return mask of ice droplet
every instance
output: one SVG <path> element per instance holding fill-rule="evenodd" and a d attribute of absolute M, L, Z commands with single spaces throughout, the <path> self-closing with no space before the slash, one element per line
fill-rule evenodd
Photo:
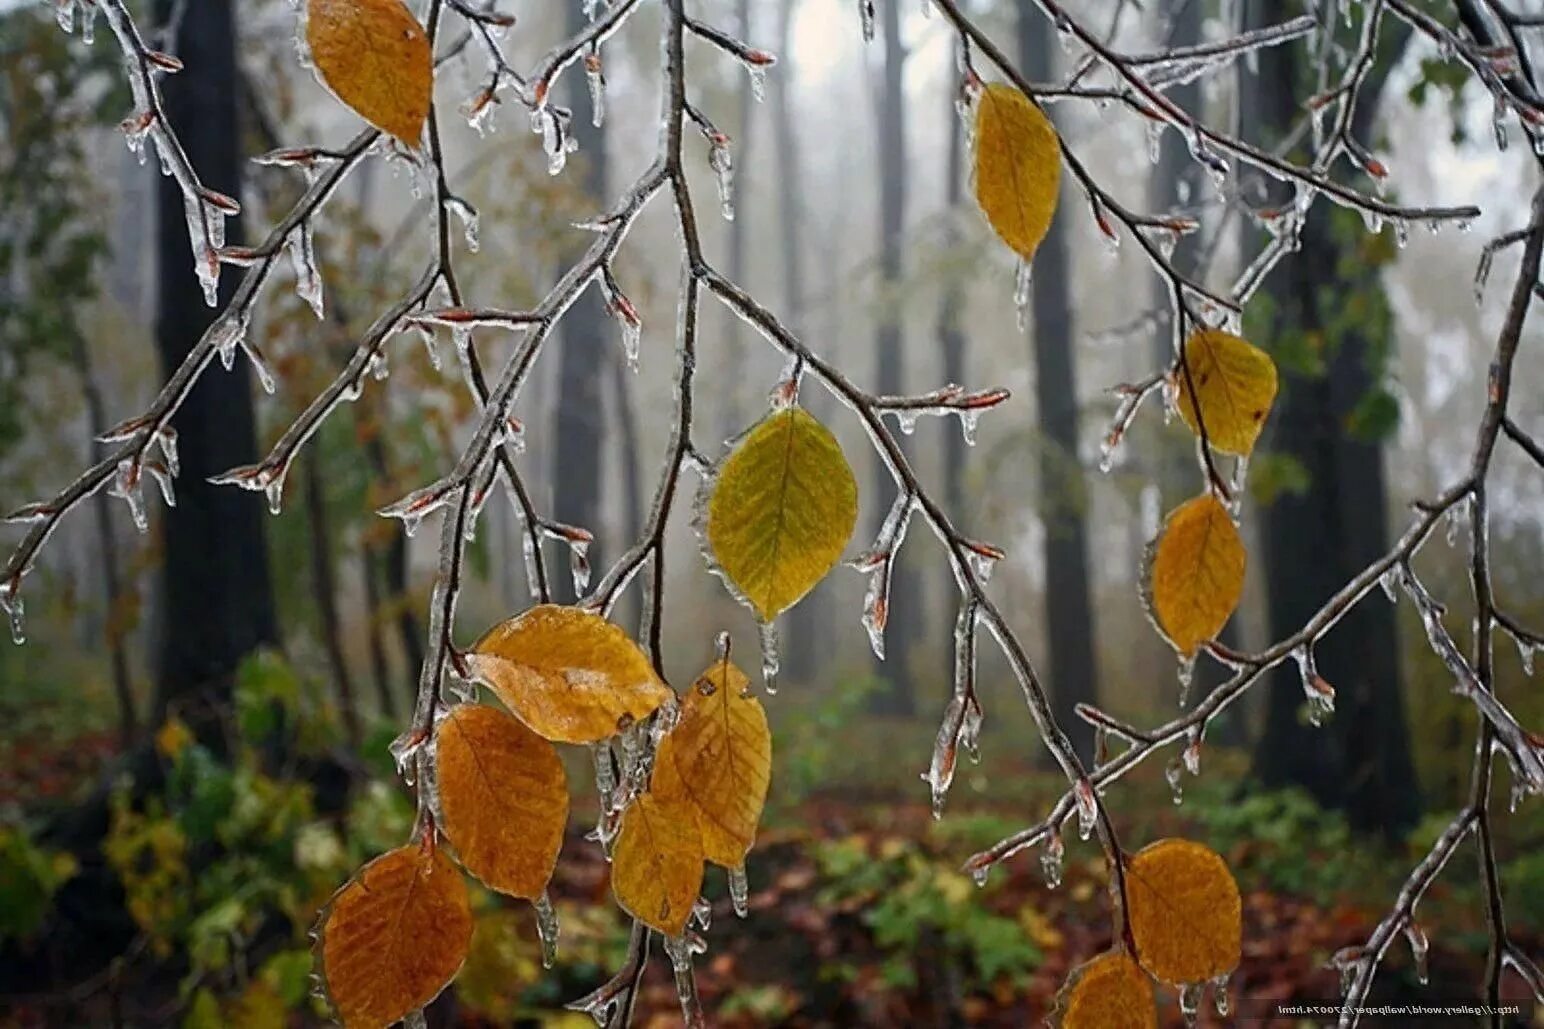
<path fill-rule="evenodd" d="M 1079 837 L 1083 840 L 1089 839 L 1096 825 L 1098 809 L 1094 790 L 1090 781 L 1086 778 L 1079 780 L 1074 790 L 1079 822 Z"/>
<path fill-rule="evenodd" d="M 712 919 L 712 904 L 706 897 L 699 897 L 694 904 L 689 920 L 689 924 L 694 924 L 704 932 L 710 930 Z"/>
<path fill-rule="evenodd" d="M 397 773 L 411 785 L 412 780 L 410 771 L 416 763 L 416 757 L 429 738 L 427 734 L 415 729 L 410 729 L 394 739 L 388 749 L 394 761 Z"/>
<path fill-rule="evenodd" d="M 777 681 L 780 668 L 779 646 L 780 647 L 779 635 L 775 622 L 769 620 L 760 623 L 758 628 L 762 662 L 762 670 L 764 686 L 768 694 L 775 694 L 777 690 Z"/>
<path fill-rule="evenodd" d="M 1534 671 L 1535 645 L 1530 641 L 1520 636 L 1514 637 L 1518 651 L 1520 662 L 1525 675 L 1532 677 Z"/>
<path fill-rule="evenodd" d="M 137 459 L 131 458 L 120 462 L 110 493 L 125 501 L 129 508 L 134 526 L 140 534 L 148 533 L 148 517 L 144 506 L 141 488 L 141 467 Z"/>
<path fill-rule="evenodd" d="M 983 863 L 971 868 L 970 874 L 975 885 L 979 888 L 985 887 L 989 878 L 991 865 Z"/>
<path fill-rule="evenodd" d="M 606 83 L 601 60 L 599 54 L 593 53 L 585 57 L 585 68 L 586 78 L 592 110 L 592 125 L 597 128 L 603 127 L 605 112 L 605 87 Z"/>
<path fill-rule="evenodd" d="M 12 640 L 15 645 L 23 645 L 26 639 L 23 598 L 19 594 L 19 580 L 13 579 L 8 585 L 0 589 L 0 609 L 6 613 Z"/>
<path fill-rule="evenodd" d="M 1189 695 L 1193 680 L 1196 663 L 1196 655 L 1182 656 L 1178 660 L 1177 675 L 1179 686 L 1179 707 L 1183 709 L 1188 705 Z"/>
<path fill-rule="evenodd" d="M 1229 992 L 1230 975 L 1223 974 L 1218 976 L 1211 981 L 1215 1009 L 1220 1017 L 1227 1018 L 1231 1011 L 1231 1000 Z"/>
<path fill-rule="evenodd" d="M 664 949 L 671 962 L 677 994 L 681 1007 L 685 1029 L 706 1029 L 706 1022 L 697 993 L 691 958 L 695 947 L 687 934 L 677 937 L 663 936 Z"/>
<path fill-rule="evenodd" d="M 322 279 L 318 268 L 314 247 L 314 237 L 311 223 L 308 219 L 288 237 L 287 248 L 295 275 L 295 287 L 297 295 L 306 302 L 318 319 L 323 319 L 325 310 Z"/>
<path fill-rule="evenodd" d="M 715 174 L 722 215 L 725 220 L 731 222 L 735 219 L 733 158 L 726 137 L 719 136 L 714 139 L 710 148 L 708 160 L 709 166 Z"/>
<path fill-rule="evenodd" d="M 1042 873 L 1048 888 L 1055 889 L 1061 884 L 1063 876 L 1064 843 L 1059 831 L 1053 829 L 1048 835 L 1040 859 Z"/>
<path fill-rule="evenodd" d="M 469 203 L 459 197 L 451 196 L 445 200 L 445 206 L 456 215 L 462 226 L 467 247 L 471 253 L 478 253 L 480 249 L 480 217 L 478 211 Z"/>
<path fill-rule="evenodd" d="M 421 1008 L 410 1012 L 405 1016 L 402 1022 L 403 1029 L 428 1029 L 425 1011 Z"/>
<path fill-rule="evenodd" d="M 1183 800 L 1183 785 L 1182 778 L 1184 771 L 1183 758 L 1175 758 L 1165 768 L 1165 778 L 1170 788 L 1173 803 L 1177 806 L 1181 805 Z"/>
<path fill-rule="evenodd" d="M 1392 565 L 1379 576 L 1379 585 L 1390 603 L 1397 604 L 1398 600 L 1397 586 L 1400 574 L 1397 565 Z"/>
<path fill-rule="evenodd" d="M 748 880 L 745 867 L 741 866 L 728 870 L 728 887 L 734 910 L 737 917 L 746 918 L 748 914 L 748 901 L 749 891 Z"/>
<path fill-rule="evenodd" d="M 1429 981 L 1429 965 L 1428 961 L 1429 941 L 1425 933 L 1418 924 L 1412 921 L 1406 925 L 1404 932 L 1412 952 L 1417 978 L 1421 985 L 1427 985 Z"/>
<path fill-rule="evenodd" d="M 1015 269 L 1015 282 L 1013 298 L 1017 316 L 1017 324 L 1019 331 L 1026 331 L 1029 325 L 1032 287 L 1033 266 L 1029 260 L 1019 259 Z"/>
<path fill-rule="evenodd" d="M 537 920 L 537 931 L 541 943 L 543 967 L 549 969 L 555 965 L 560 930 L 557 915 L 548 893 L 544 891 L 533 902 Z"/>
<path fill-rule="evenodd" d="M 1197 1023 L 1202 1000 L 1204 993 L 1204 983 L 1187 983 L 1180 986 L 1179 1004 L 1182 1015 L 1187 1026 L 1193 1026 Z"/>

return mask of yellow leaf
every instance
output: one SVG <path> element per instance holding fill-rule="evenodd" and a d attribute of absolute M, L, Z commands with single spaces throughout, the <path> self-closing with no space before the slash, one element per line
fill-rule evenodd
<path fill-rule="evenodd" d="M 1072 971 L 1057 999 L 1057 1006 L 1060 1017 L 1056 1024 L 1061 1029 L 1156 1029 L 1158 1024 L 1152 984 L 1142 970 L 1122 948 L 1116 948 L 1097 957 Z"/>
<path fill-rule="evenodd" d="M 1184 348 L 1188 376 L 1184 368 L 1175 371 L 1180 415 L 1198 435 L 1197 400 L 1209 443 L 1219 451 L 1246 456 L 1252 451 L 1276 396 L 1278 385 L 1277 370 L 1269 355 L 1237 336 L 1214 329 L 1201 329 L 1189 336 Z"/>
<path fill-rule="evenodd" d="M 1215 637 L 1236 608 L 1242 595 L 1246 560 L 1245 547 L 1226 509 L 1217 498 L 1208 493 L 1186 502 L 1169 515 L 1154 545 L 1149 546 L 1143 594 L 1159 630 L 1182 655 L 1193 656 L 1200 644 Z"/>
<path fill-rule="evenodd" d="M 657 753 L 652 789 L 658 796 L 684 799 L 694 811 L 706 859 L 725 868 L 740 868 L 753 843 L 769 785 L 771 766 L 771 734 L 762 704 L 749 693 L 749 678 L 726 659 L 706 669 L 683 699 L 677 726 L 662 740 Z"/>
<path fill-rule="evenodd" d="M 476 679 L 486 684 L 521 720 L 543 738 L 556 742 L 590 743 L 605 739 L 655 711 L 671 694 L 639 647 L 618 627 L 595 614 L 572 607 L 542 604 L 492 628 L 474 647 L 467 660 Z"/>
<path fill-rule="evenodd" d="M 975 141 L 975 189 L 978 203 L 997 235 L 1025 260 L 1030 261 L 1050 228 L 1057 204 L 1062 159 L 1056 130 L 1040 109 L 1013 86 L 993 82 L 985 87 L 977 106 Z"/>
<path fill-rule="evenodd" d="M 708 504 L 707 535 L 713 556 L 729 582 L 745 596 L 761 618 L 769 620 L 798 601 L 823 578 L 838 561 L 855 527 L 857 516 L 857 484 L 835 437 L 815 418 L 799 407 L 773 412 L 752 429 L 723 463 Z"/>
<path fill-rule="evenodd" d="M 647 793 L 639 795 L 624 811 L 612 854 L 611 877 L 613 894 L 623 909 L 654 929 L 673 937 L 682 935 L 702 886 L 704 853 L 693 809 L 682 799 Z"/>
<path fill-rule="evenodd" d="M 444 851 L 411 844 L 385 854 L 365 865 L 357 875 L 334 895 L 324 912 L 320 936 L 321 970 L 327 993 L 345 1026 L 387 1026 L 431 1002 L 455 976 L 468 952 L 473 928 L 465 881 Z"/>
<path fill-rule="evenodd" d="M 314 65 L 323 82 L 338 98 L 368 122 L 396 137 L 409 148 L 417 148 L 431 104 L 433 73 L 431 49 L 425 31 L 402 0 L 307 0 L 306 39 Z"/>
<path fill-rule="evenodd" d="M 155 734 L 155 749 L 164 757 L 171 759 L 177 758 L 187 746 L 196 741 L 194 735 L 184 721 L 172 715 Z"/>
<path fill-rule="evenodd" d="M 1138 963 L 1156 978 L 1169 983 L 1200 983 L 1231 972 L 1240 960 L 1242 928 L 1240 894 L 1232 874 L 1221 856 L 1203 845 L 1183 839 L 1167 839 L 1153 843 L 1131 858 L 1126 867 L 1126 899 Z"/>
<path fill-rule="evenodd" d="M 436 763 L 442 830 L 454 847 L 461 864 L 489 887 L 509 895 L 533 900 L 543 893 L 554 870 L 563 840 L 568 810 L 565 770 L 555 748 L 514 718 L 493 707 L 467 704 L 453 707 L 436 732 Z"/>

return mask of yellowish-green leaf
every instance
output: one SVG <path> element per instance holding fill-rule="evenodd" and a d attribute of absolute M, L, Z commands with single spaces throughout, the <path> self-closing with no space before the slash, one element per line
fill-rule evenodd
<path fill-rule="evenodd" d="M 658 678 L 643 651 L 618 627 L 595 614 L 573 607 L 541 604 L 491 629 L 474 647 L 467 661 L 475 678 L 489 687 L 510 710 L 541 737 L 555 742 L 592 743 L 607 738 L 655 711 L 673 692 Z"/>
<path fill-rule="evenodd" d="M 1169 515 L 1154 545 L 1149 548 L 1144 587 L 1148 607 L 1160 631 L 1181 654 L 1191 657 L 1202 643 L 1216 637 L 1238 605 L 1243 591 L 1246 560 L 1245 547 L 1229 514 L 1215 495 L 1205 494 L 1183 504 Z"/>
<path fill-rule="evenodd" d="M 406 147 L 417 148 L 430 107 L 433 77 L 431 48 L 425 31 L 402 0 L 307 0 L 306 38 L 313 62 L 323 82 L 338 98 L 368 122 L 399 139 Z"/>
<path fill-rule="evenodd" d="M 977 105 L 975 140 L 975 189 L 978 203 L 997 235 L 1025 260 L 1030 261 L 1050 228 L 1057 204 L 1061 171 L 1061 154 L 1056 130 L 1040 109 L 1013 86 L 993 82 L 985 87 Z"/>
<path fill-rule="evenodd" d="M 723 464 L 708 505 L 707 536 L 717 564 L 763 619 L 771 619 L 798 601 L 823 578 L 838 561 L 857 524 L 857 485 L 836 438 L 803 408 L 793 407 L 771 413 L 749 432 Z"/>
<path fill-rule="evenodd" d="M 754 841 L 769 784 L 771 768 L 771 734 L 762 704 L 750 693 L 748 676 L 726 659 L 707 668 L 684 697 L 677 725 L 659 745 L 653 777 L 653 793 L 686 800 L 695 814 L 706 859 L 725 868 L 739 868 Z"/>
<path fill-rule="evenodd" d="M 546 890 L 563 842 L 569 804 L 564 767 L 554 747 L 516 719 L 492 706 L 466 704 L 453 707 L 436 731 L 436 765 L 443 830 L 464 867 L 491 888 L 513 896 L 534 900 Z"/>
<path fill-rule="evenodd" d="M 324 912 L 319 941 L 322 975 L 329 998 L 346 1027 L 385 1027 L 431 1002 L 454 977 L 469 950 L 473 927 L 465 882 L 459 870 L 441 850 L 415 843 L 389 852 L 365 865 L 357 875 L 335 894 Z"/>
<path fill-rule="evenodd" d="M 1219 451 L 1246 456 L 1252 451 L 1273 404 L 1278 388 L 1277 368 L 1266 353 L 1237 336 L 1215 329 L 1200 329 L 1185 342 L 1185 367 L 1175 372 L 1180 414 L 1193 432 L 1200 433 L 1196 401 L 1209 443 Z"/>
<path fill-rule="evenodd" d="M 647 793 L 638 796 L 624 812 L 612 853 L 611 873 L 613 894 L 624 909 L 650 927 L 673 937 L 682 935 L 702 886 L 704 853 L 693 808 L 683 799 Z"/>
<path fill-rule="evenodd" d="M 1203 845 L 1183 839 L 1165 839 L 1149 845 L 1129 860 L 1126 869 L 1126 899 L 1138 963 L 1156 978 L 1169 983 L 1201 983 L 1233 971 L 1240 959 L 1242 930 L 1240 893 L 1231 871 L 1222 857 Z"/>
<path fill-rule="evenodd" d="M 1122 947 L 1116 947 L 1072 971 L 1058 998 L 1058 1029 L 1156 1029 L 1158 1023 L 1152 982 Z"/>

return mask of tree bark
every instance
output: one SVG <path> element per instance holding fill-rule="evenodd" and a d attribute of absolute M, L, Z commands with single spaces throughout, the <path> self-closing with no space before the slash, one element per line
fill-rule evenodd
<path fill-rule="evenodd" d="M 208 477 L 257 459 L 248 368 L 240 361 L 229 373 L 215 369 L 200 378 L 172 421 L 179 435 L 182 469 L 177 481 L 178 505 L 164 513 L 163 593 L 154 720 L 161 721 L 171 706 L 199 709 L 201 716 L 229 700 L 236 666 L 252 649 L 278 641 L 260 497 L 250 492 L 208 484 Z M 241 185 L 237 108 L 234 5 L 231 0 L 203 0 L 185 7 L 175 49 L 188 57 L 184 71 L 163 80 L 165 107 L 191 161 L 208 187 L 237 196 Z M 193 271 L 182 196 L 170 177 L 159 182 L 157 222 L 158 297 L 157 340 L 163 373 L 171 374 L 211 324 L 215 311 L 207 306 Z M 233 245 L 243 242 L 241 219 L 227 221 L 227 238 Z M 219 301 L 225 305 L 235 290 L 235 276 L 223 275 Z M 164 0 L 157 7 L 163 21 L 172 4 Z"/>
<path fill-rule="evenodd" d="M 1096 700 L 1096 672 L 1093 638 L 1094 625 L 1087 560 L 1087 499 L 1078 445 L 1079 411 L 1075 370 L 1065 214 L 1053 222 L 1034 259 L 1032 288 L 1033 356 L 1040 442 L 1040 510 L 1044 528 L 1045 618 L 1052 711 L 1085 762 L 1093 757 L 1093 728 L 1075 714 L 1075 705 Z M 1021 0 L 1018 16 L 1019 45 L 1024 65 L 1032 74 L 1047 74 L 1053 63 L 1052 25 L 1030 0 Z"/>
<path fill-rule="evenodd" d="M 1388 549 L 1386 486 L 1380 443 L 1353 437 L 1346 425 L 1357 404 L 1378 384 L 1391 320 L 1347 319 L 1340 307 L 1344 297 L 1381 297 L 1380 272 L 1354 257 L 1353 230 L 1341 213 L 1320 204 L 1303 231 L 1301 248 L 1267 282 L 1276 312 L 1267 340 L 1310 333 L 1324 336 L 1325 367 L 1320 375 L 1284 368 L 1268 442 L 1274 452 L 1294 457 L 1307 470 L 1311 484 L 1307 493 L 1283 495 L 1262 512 L 1271 638 L 1295 632 L 1335 589 Z M 1303 786 L 1323 804 L 1344 810 L 1354 828 L 1396 837 L 1417 820 L 1422 809 L 1410 756 L 1400 679 L 1398 636 L 1393 607 L 1377 601 L 1358 604 L 1316 649 L 1318 669 L 1338 690 L 1334 721 L 1316 730 L 1301 718 L 1303 699 L 1298 670 L 1289 662 L 1272 673 L 1264 731 L 1255 752 L 1255 769 L 1267 786 Z M 1243 124 L 1259 126 L 1268 140 L 1279 139 L 1299 114 L 1292 87 L 1307 75 L 1296 47 L 1277 47 L 1260 52 L 1257 88 L 1241 92 L 1250 102 Z M 1352 133 L 1369 142 L 1390 62 L 1386 52 L 1362 87 Z M 1249 26 L 1262 24 L 1272 4 L 1250 3 Z M 1390 33 L 1385 46 L 1401 52 L 1407 33 Z"/>
<path fill-rule="evenodd" d="M 601 458 L 605 434 L 603 398 L 604 347 L 612 345 L 617 328 L 606 314 L 598 290 L 585 290 L 562 320 L 552 471 L 554 517 L 560 521 L 588 529 L 598 537 L 591 549 L 591 559 L 600 568 Z M 572 129 L 580 148 L 576 156 L 583 168 L 581 186 L 588 201 L 599 211 L 607 204 L 607 163 L 604 131 L 591 125 L 589 96 L 583 74 L 568 75 L 568 105 L 573 112 Z M 567 5 L 567 33 L 571 36 L 583 30 L 589 23 L 579 2 Z M 554 576 L 552 585 L 556 600 L 565 602 L 578 599 L 568 576 Z M 569 556 L 564 552 L 559 558 L 566 564 Z"/>
<path fill-rule="evenodd" d="M 876 390 L 883 395 L 904 392 L 904 354 L 902 328 L 893 308 L 903 271 L 903 240 L 908 174 L 905 133 L 906 106 L 903 85 L 903 67 L 907 55 L 900 39 L 900 4 L 892 2 L 880 6 L 884 52 L 879 118 L 878 176 L 880 180 L 880 288 L 882 292 L 876 336 Z M 895 560 L 892 573 L 886 633 L 887 660 L 877 664 L 876 671 L 886 685 L 872 696 L 873 711 L 883 715 L 910 716 L 917 708 L 910 656 L 912 648 L 921 642 L 923 606 L 920 577 L 904 548 Z M 878 532 L 896 487 L 882 462 L 875 461 L 873 498 L 887 498 L 874 507 L 874 532 Z"/>

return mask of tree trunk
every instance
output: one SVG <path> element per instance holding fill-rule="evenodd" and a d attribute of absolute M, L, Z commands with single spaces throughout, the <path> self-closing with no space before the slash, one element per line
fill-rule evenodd
<path fill-rule="evenodd" d="M 1262 513 L 1271 638 L 1294 633 L 1340 585 L 1388 550 L 1386 487 L 1379 442 L 1354 437 L 1346 428 L 1353 412 L 1380 380 L 1392 321 L 1382 300 L 1379 271 L 1357 258 L 1353 243 L 1362 230 L 1355 216 L 1320 204 L 1303 231 L 1301 250 L 1274 273 L 1268 283 L 1276 315 L 1263 338 L 1280 341 L 1311 332 L 1324 338 L 1324 369 L 1310 372 L 1285 366 L 1268 442 L 1273 451 L 1299 461 L 1311 480 L 1307 493 L 1283 495 Z M 1337 688 L 1337 712 L 1331 724 L 1315 730 L 1301 718 L 1303 699 L 1298 670 L 1290 661 L 1272 673 L 1264 731 L 1255 754 L 1256 771 L 1267 786 L 1302 786 L 1327 806 L 1344 809 L 1354 827 L 1395 837 L 1415 822 L 1421 810 L 1409 749 L 1400 680 L 1397 627 L 1393 607 L 1373 598 L 1355 607 L 1316 649 L 1318 669 Z M 1256 90 L 1243 92 L 1254 108 L 1245 110 L 1244 125 L 1259 126 L 1267 140 L 1279 139 L 1299 113 L 1292 89 L 1306 74 L 1296 46 L 1262 50 Z M 1352 133 L 1368 142 L 1390 61 L 1386 52 L 1362 88 Z M 1340 303 L 1351 296 L 1378 306 L 1377 316 L 1348 319 Z M 1264 23 L 1270 4 L 1251 3 L 1249 26 Z M 1386 45 L 1399 53 L 1408 34 L 1387 32 Z"/>
<path fill-rule="evenodd" d="M 908 172 L 906 160 L 903 70 L 906 55 L 900 39 L 900 2 L 891 2 L 881 6 L 884 53 L 879 119 L 878 175 L 880 179 L 880 288 L 882 292 L 876 338 L 875 390 L 884 395 L 904 392 L 904 352 L 901 326 L 894 309 L 903 270 L 903 240 Z M 920 578 L 908 552 L 903 549 L 893 566 L 886 633 L 887 660 L 878 664 L 875 672 L 885 680 L 885 688 L 873 694 L 872 707 L 879 714 L 909 716 L 917 710 L 910 650 L 921 642 L 924 610 Z M 874 462 L 875 498 L 874 528 L 877 534 L 896 488 L 882 462 Z"/>
<path fill-rule="evenodd" d="M 208 477 L 257 460 L 248 368 L 240 361 L 229 373 L 216 368 L 201 376 L 172 421 L 180 440 L 181 460 L 177 507 L 165 511 L 162 619 L 154 718 L 159 723 L 173 704 L 206 715 L 229 700 L 235 669 L 246 654 L 278 639 L 262 517 L 262 499 L 253 493 L 209 484 Z M 233 0 L 202 0 L 185 8 L 175 50 L 187 56 L 186 70 L 162 80 L 166 110 L 191 161 L 208 187 L 233 195 L 241 193 Z M 157 253 L 159 271 L 157 337 L 163 373 L 170 374 L 199 340 L 214 318 L 193 273 L 182 195 L 171 178 L 159 182 Z M 219 301 L 225 305 L 235 290 L 235 275 L 223 275 Z M 233 245 L 243 242 L 241 219 L 231 218 L 226 236 Z M 163 20 L 173 4 L 165 0 L 157 8 Z"/>
<path fill-rule="evenodd" d="M 554 518 L 587 529 L 597 535 L 589 556 L 600 568 L 601 456 L 605 433 L 603 399 L 604 347 L 613 346 L 617 328 L 607 315 L 597 289 L 585 290 L 562 320 L 552 473 Z M 568 75 L 568 105 L 573 112 L 572 129 L 579 146 L 577 158 L 583 172 L 581 185 L 588 202 L 598 211 L 608 204 L 605 133 L 592 125 L 587 87 L 583 75 Z M 588 25 L 581 3 L 567 4 L 567 32 L 572 37 Z M 568 576 L 553 576 L 552 588 L 559 603 L 577 599 Z M 559 556 L 566 565 L 566 552 Z"/>
<path fill-rule="evenodd" d="M 1050 688 L 1053 713 L 1085 761 L 1092 759 L 1093 729 L 1074 713 L 1076 704 L 1095 701 L 1097 693 L 1093 637 L 1094 627 L 1087 559 L 1087 498 L 1078 445 L 1079 404 L 1076 384 L 1065 211 L 1051 226 L 1035 257 L 1032 287 L 1033 350 L 1040 445 L 1040 508 L 1044 528 L 1045 620 L 1049 659 L 1046 678 Z M 1024 66 L 1030 75 L 1048 75 L 1053 64 L 1052 25 L 1030 0 L 1021 0 L 1018 17 L 1019 44 Z"/>
<path fill-rule="evenodd" d="M 324 478 L 321 472 L 321 455 L 319 449 L 314 449 L 304 457 L 305 497 L 312 582 L 319 610 L 323 640 L 329 667 L 337 692 L 341 717 L 349 743 L 357 749 L 363 740 L 352 678 L 343 647 L 341 622 L 337 604 L 334 557 L 326 507 Z"/>
<path fill-rule="evenodd" d="M 641 453 L 637 421 L 631 393 L 631 384 L 634 379 L 620 350 L 614 347 L 610 352 L 609 364 L 616 402 L 615 411 L 618 433 L 617 441 L 623 497 L 623 523 L 621 538 L 631 540 L 643 531 L 646 516 L 639 470 Z M 621 602 L 620 622 L 641 629 L 642 595 L 630 590 Z"/>
<path fill-rule="evenodd" d="M 808 330 L 804 319 L 805 297 L 803 192 L 800 136 L 794 131 L 793 94 L 796 77 L 779 76 L 769 83 L 774 148 L 776 152 L 784 321 L 798 335 Z M 821 649 L 829 596 L 817 588 L 800 601 L 784 616 L 784 664 L 789 681 L 810 684 L 819 674 L 822 666 Z M 791 68 L 794 64 L 792 26 L 797 0 L 780 0 L 775 53 Z M 819 389 L 803 397 L 803 402 L 818 415 L 831 399 Z"/>
<path fill-rule="evenodd" d="M 745 178 L 751 167 L 751 146 L 754 97 L 749 75 L 742 75 L 737 93 L 737 119 L 733 159 L 737 173 L 734 193 L 736 217 L 729 227 L 727 271 L 731 280 L 744 287 L 748 286 L 747 242 L 749 211 L 739 200 L 750 195 L 745 186 Z M 727 440 L 745 428 L 742 404 L 745 393 L 746 339 L 741 318 L 725 309 L 724 347 L 729 360 L 724 388 L 717 390 L 721 406 L 720 437 Z M 752 41 L 750 0 L 736 0 L 736 14 L 739 39 Z M 789 62 L 788 55 L 779 49 L 780 62 Z M 785 89 L 789 82 L 780 83 Z"/>

